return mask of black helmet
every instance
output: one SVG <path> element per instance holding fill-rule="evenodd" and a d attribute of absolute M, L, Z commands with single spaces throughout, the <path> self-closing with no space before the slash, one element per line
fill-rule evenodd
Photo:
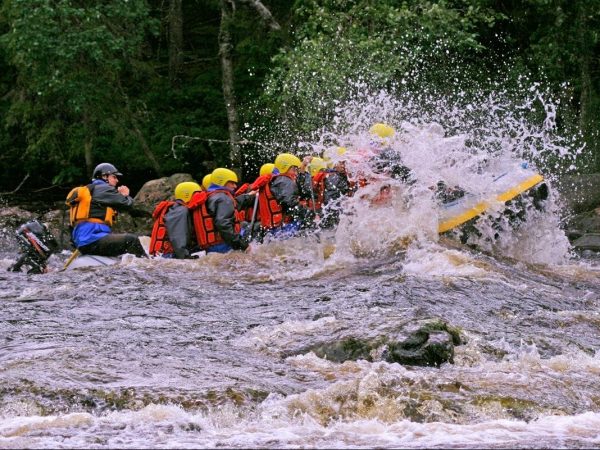
<path fill-rule="evenodd" d="M 102 163 L 97 165 L 93 172 L 93 178 L 98 179 L 105 175 L 110 175 L 112 174 L 118 176 L 122 176 L 122 175 L 115 166 L 109 163 Z"/>

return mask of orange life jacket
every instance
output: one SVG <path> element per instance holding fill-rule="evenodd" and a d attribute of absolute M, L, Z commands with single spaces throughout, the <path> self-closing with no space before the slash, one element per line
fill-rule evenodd
<path fill-rule="evenodd" d="M 259 214 L 262 227 L 266 229 L 276 228 L 282 225 L 286 219 L 284 216 L 281 206 L 272 193 L 270 186 L 271 181 L 278 176 L 287 176 L 284 174 L 273 175 L 271 174 L 267 174 L 258 178 L 252 185 L 253 190 L 258 189 L 259 201 L 258 205 L 259 209 Z"/>
<path fill-rule="evenodd" d="M 234 203 L 234 231 L 239 234 L 241 230 L 240 219 L 240 215 L 237 209 L 237 202 L 232 194 L 227 189 L 219 189 L 208 192 L 206 191 L 199 191 L 194 193 L 188 203 L 188 207 L 192 214 L 192 219 L 198 244 L 201 249 L 205 250 L 214 245 L 219 244 L 224 242 L 220 234 L 215 228 L 213 218 L 208 211 L 206 203 L 209 197 L 217 193 L 224 193 L 228 195 Z"/>
<path fill-rule="evenodd" d="M 104 224 L 112 226 L 116 216 L 116 211 L 110 207 L 106 207 L 102 217 L 90 217 L 92 195 L 95 184 L 88 184 L 90 185 L 76 187 L 71 190 L 67 196 L 65 204 L 70 207 L 70 225 L 73 227 L 79 223 L 84 221 Z"/>
<path fill-rule="evenodd" d="M 323 205 L 324 198 L 325 184 L 325 180 L 329 174 L 328 172 L 319 172 L 312 178 L 314 198 L 315 201 L 314 210 L 320 210 Z M 312 203 L 312 198 L 310 202 Z M 311 208 L 312 210 L 312 204 Z"/>
<path fill-rule="evenodd" d="M 253 207 L 248 207 L 238 212 L 240 221 L 250 221 L 253 213 Z M 246 194 L 247 192 L 251 191 L 251 186 L 249 183 L 245 183 L 235 192 L 234 196 L 237 198 L 240 195 Z"/>
<path fill-rule="evenodd" d="M 173 254 L 174 251 L 171 243 L 168 238 L 166 225 L 165 224 L 164 217 L 169 209 L 176 202 L 164 200 L 160 202 L 156 207 L 152 215 L 154 221 L 149 250 L 149 254 L 153 256 L 162 255 Z"/>

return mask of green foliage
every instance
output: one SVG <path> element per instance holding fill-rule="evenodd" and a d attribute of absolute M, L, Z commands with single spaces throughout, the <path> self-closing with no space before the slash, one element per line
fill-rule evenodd
<path fill-rule="evenodd" d="M 376 88 L 414 89 L 417 81 L 445 96 L 459 77 L 466 96 L 488 83 L 505 59 L 507 78 L 539 80 L 561 104 L 557 124 L 570 136 L 585 142 L 591 170 L 600 170 L 600 148 L 597 143 L 600 130 L 600 10 L 596 2 L 554 0 L 267 0 L 263 1 L 283 28 L 276 33 L 267 27 L 248 3 L 236 1 L 231 26 L 236 96 L 242 129 L 258 129 L 266 136 L 283 126 L 290 131 L 290 140 L 299 140 L 330 121 L 337 103 L 352 96 L 363 86 Z M 29 185 L 80 182 L 86 175 L 84 148 L 91 148 L 93 161 L 110 160 L 128 175 L 127 183 L 134 188 L 155 175 L 134 130 L 137 126 L 166 174 L 183 170 L 199 178 L 215 165 L 227 163 L 228 144 L 215 141 L 228 140 L 227 119 L 223 100 L 218 41 L 222 2 L 211 0 L 183 2 L 183 62 L 178 83 L 169 82 L 169 2 L 154 0 L 1 0 L 0 19 L 0 173 L 3 190 L 14 188 L 29 171 Z M 244 145 L 249 178 L 263 161 L 260 146 Z M 528 113 L 533 121 L 544 120 L 544 110 L 534 105 Z M 192 136 L 197 139 L 179 138 L 171 149 L 174 135 Z"/>
<path fill-rule="evenodd" d="M 274 67 L 269 74 L 262 100 L 266 108 L 274 113 L 268 120 L 279 120 L 296 133 L 302 134 L 322 126 L 332 115 L 336 102 L 351 97 L 354 90 L 363 88 L 355 82 L 367 82 L 370 89 L 384 88 L 397 83 L 405 83 L 414 76 L 415 71 L 436 60 L 437 70 L 449 54 L 477 54 L 485 48 L 479 38 L 479 28 L 493 26 L 503 15 L 482 5 L 481 1 L 472 0 L 452 1 L 393 1 L 349 0 L 307 1 L 296 2 L 295 13 L 297 20 L 294 48 L 283 48 L 273 60 Z"/>
<path fill-rule="evenodd" d="M 597 75 L 600 68 L 600 10 L 596 1 L 536 0 L 518 1 L 514 0 L 502 6 L 512 21 L 504 23 L 500 31 L 505 38 L 506 46 L 514 55 L 514 63 L 512 71 L 515 78 L 523 74 L 542 81 L 560 103 L 558 123 L 565 134 L 579 140 L 586 145 L 586 154 L 579 160 L 586 165 L 582 170 L 600 170 L 600 147 L 597 143 L 600 129 L 600 80 Z"/>
<path fill-rule="evenodd" d="M 139 57 L 146 33 L 153 25 L 145 1 L 140 0 L 82 3 L 72 0 L 5 0 L 2 10 L 8 24 L 8 31 L 0 39 L 9 61 L 17 72 L 12 104 L 6 116 L 6 124 L 22 129 L 26 142 L 24 165 L 33 165 L 41 159 L 60 168 L 66 163 L 80 163 L 85 142 L 92 142 L 106 134 L 122 132 L 129 122 L 127 96 L 121 80 L 131 70 L 132 62 Z M 67 180 L 69 174 L 79 173 L 62 169 L 56 180 Z M 95 146 L 96 159 L 103 159 L 103 149 Z"/>

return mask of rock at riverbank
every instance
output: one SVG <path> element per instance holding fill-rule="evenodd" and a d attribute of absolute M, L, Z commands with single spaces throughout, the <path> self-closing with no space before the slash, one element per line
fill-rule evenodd
<path fill-rule="evenodd" d="M 153 209 L 158 203 L 164 200 L 174 199 L 174 189 L 179 183 L 189 181 L 194 181 L 192 176 L 187 173 L 177 173 L 168 177 L 164 177 L 146 182 L 139 191 L 134 198 L 134 200 L 136 207 L 143 207 Z"/>

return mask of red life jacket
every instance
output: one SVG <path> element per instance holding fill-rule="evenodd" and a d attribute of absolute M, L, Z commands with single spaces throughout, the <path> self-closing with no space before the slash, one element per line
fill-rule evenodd
<path fill-rule="evenodd" d="M 224 242 L 220 234 L 215 228 L 213 218 L 208 211 L 206 203 L 209 197 L 217 193 L 224 193 L 228 195 L 234 203 L 234 231 L 239 234 L 241 230 L 240 219 L 240 214 L 237 210 L 237 202 L 232 194 L 226 189 L 219 189 L 208 192 L 204 191 L 195 192 L 188 203 L 188 207 L 192 214 L 192 219 L 197 241 L 200 248 L 205 250 L 214 245 L 219 244 Z"/>
<path fill-rule="evenodd" d="M 253 211 L 253 207 L 249 207 L 239 211 L 239 215 L 240 221 L 250 221 L 252 217 Z M 251 186 L 249 183 L 245 183 L 235 192 L 234 196 L 237 198 L 240 195 L 246 194 L 246 193 L 251 191 Z"/>
<path fill-rule="evenodd" d="M 262 227 L 266 229 L 276 228 L 282 225 L 286 219 L 284 216 L 281 206 L 272 193 L 270 186 L 271 181 L 278 176 L 288 176 L 284 174 L 273 175 L 269 173 L 265 175 L 261 176 L 253 183 L 252 188 L 259 190 L 259 204 L 259 214 Z"/>
<path fill-rule="evenodd" d="M 320 210 L 323 205 L 324 198 L 325 184 L 325 180 L 329 174 L 328 172 L 319 172 L 312 178 L 314 198 L 315 200 L 314 210 Z M 312 198 L 311 201 L 312 204 Z"/>
<path fill-rule="evenodd" d="M 164 220 L 165 215 L 170 208 L 175 202 L 166 200 L 160 202 L 155 209 L 152 216 L 154 220 L 149 250 L 149 254 L 153 256 L 171 254 L 173 253 L 173 248 L 171 243 L 168 238 L 166 226 Z"/>
<path fill-rule="evenodd" d="M 244 194 L 249 191 L 250 184 L 249 183 L 245 183 L 240 187 L 238 188 L 234 195 L 236 197 L 240 195 Z"/>

